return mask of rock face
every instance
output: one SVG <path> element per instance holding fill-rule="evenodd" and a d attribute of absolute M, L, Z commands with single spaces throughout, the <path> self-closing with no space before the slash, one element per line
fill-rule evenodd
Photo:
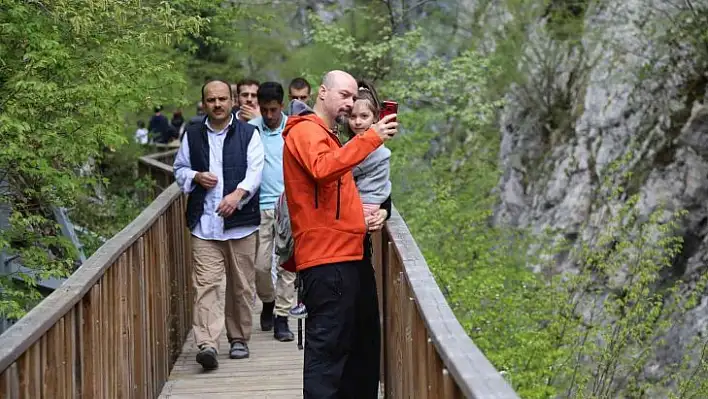
<path fill-rule="evenodd" d="M 659 0 L 631 0 L 626 2 L 609 2 L 596 8 L 588 8 L 580 19 L 585 26 L 575 46 L 551 36 L 546 18 L 539 22 L 539 27 L 528 34 L 525 55 L 520 62 L 528 75 L 528 83 L 514 88 L 509 94 L 502 118 L 502 142 L 500 156 L 503 172 L 499 187 L 501 199 L 494 216 L 495 223 L 529 227 L 537 231 L 549 227 L 562 231 L 567 240 L 592 239 L 607 221 L 607 210 L 622 202 L 608 203 L 599 194 L 600 185 L 606 178 L 626 188 L 628 194 L 640 193 L 639 212 L 646 217 L 663 204 L 668 211 L 684 209 L 689 212 L 680 224 L 685 246 L 666 278 L 694 280 L 706 272 L 708 261 L 708 107 L 705 102 L 707 77 L 705 50 L 670 29 L 669 16 L 689 24 L 678 28 L 690 28 L 692 13 Z M 681 348 L 690 338 L 705 332 L 708 325 L 708 296 L 688 314 L 679 329 L 669 340 L 674 349 L 663 354 L 660 363 L 679 359 Z M 632 170 L 632 177 L 627 179 L 607 167 L 622 156 L 626 160 L 624 170 Z M 556 272 L 568 271 L 574 268 L 574 259 L 559 259 Z M 546 98 L 541 101 L 528 93 L 542 93 Z"/>

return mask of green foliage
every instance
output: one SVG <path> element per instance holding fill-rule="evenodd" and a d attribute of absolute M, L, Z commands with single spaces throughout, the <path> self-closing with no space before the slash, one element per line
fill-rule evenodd
<path fill-rule="evenodd" d="M 198 90 L 204 80 L 211 78 L 219 78 L 235 82 L 244 77 L 260 77 L 267 74 L 270 64 L 287 53 L 287 42 L 282 39 L 293 36 L 292 30 L 283 21 L 282 16 L 290 14 L 293 9 L 292 5 L 284 5 L 276 11 L 272 9 L 265 13 L 263 5 L 253 4 L 238 4 L 224 5 L 218 2 L 190 2 L 182 7 L 184 15 L 198 15 L 210 20 L 198 34 L 191 34 L 188 41 L 179 46 L 180 52 L 186 56 L 185 60 L 191 85 L 190 94 L 193 98 L 199 95 Z"/>
<path fill-rule="evenodd" d="M 394 36 L 390 24 L 385 15 L 372 13 L 369 7 L 361 6 L 346 11 L 339 24 L 327 23 L 315 16 L 311 17 L 312 26 L 312 39 L 314 43 L 329 49 L 329 62 L 338 68 L 345 70 L 357 77 L 369 79 L 374 81 L 383 79 L 390 73 L 394 65 L 393 58 L 400 54 L 413 53 L 422 39 L 419 31 L 410 31 L 400 36 Z M 364 19 L 356 18 L 362 14 L 369 15 Z M 366 25 L 362 26 L 362 21 L 366 21 Z"/>
<path fill-rule="evenodd" d="M 602 231 L 591 240 L 582 235 L 575 243 L 558 240 L 559 231 L 542 234 L 491 225 L 490 220 L 497 199 L 499 134 L 496 111 L 506 104 L 500 100 L 512 85 L 522 106 L 546 129 L 549 144 L 569 131 L 581 104 L 576 104 L 593 61 L 579 48 L 578 36 L 588 34 L 580 23 L 592 2 L 504 0 L 513 23 L 501 23 L 491 11 L 499 2 L 481 2 L 472 23 L 500 27 L 464 40 L 449 35 L 461 29 L 458 16 L 438 6 L 414 23 L 389 2 L 356 1 L 357 6 L 326 23 L 291 4 L 269 10 L 241 3 L 231 6 L 196 0 L 170 2 L 104 1 L 34 3 L 0 0 L 0 31 L 7 40 L 0 42 L 0 165 L 9 185 L 0 201 L 13 205 L 9 228 L 0 234 L 0 247 L 43 276 L 62 276 L 72 271 L 76 254 L 52 221 L 50 205 L 70 206 L 73 220 L 96 233 L 83 236 L 89 252 L 129 222 L 143 207 L 141 191 L 150 187 L 147 181 L 134 182 L 133 158 L 140 150 L 126 139 L 122 118 L 154 104 L 179 103 L 186 94 L 195 100 L 202 80 L 207 77 L 279 79 L 285 84 L 294 76 L 306 76 L 314 86 L 327 69 L 346 69 L 358 77 L 374 80 L 383 96 L 400 102 L 401 134 L 390 143 L 394 199 L 463 327 L 523 398 L 708 397 L 706 343 L 698 338 L 687 347 L 685 360 L 649 378 L 647 373 L 669 332 L 698 301 L 707 281 L 661 285 L 660 278 L 682 248 L 675 231 L 682 214 L 657 210 L 650 215 L 638 215 L 636 195 L 606 213 Z M 35 289 L 37 275 L 21 273 L 22 286 L 8 278 L 0 280 L 0 314 L 18 317 L 41 297 Z M 528 31 L 547 15 L 553 39 L 527 49 Z M 569 58 L 579 67 L 565 88 L 553 86 L 556 63 Z M 578 260 L 575 272 L 556 275 L 533 272 L 551 270 L 560 255 Z M 598 194 L 604 203 L 618 203 L 625 194 L 608 179 Z M 697 29 L 705 18 L 689 6 L 678 22 Z M 106 192 L 102 204 L 90 200 L 98 186 Z M 605 174 L 614 177 L 629 160 L 624 158 Z M 92 158 L 95 162 L 93 172 L 79 172 Z M 532 67 L 544 68 L 541 74 L 530 74 Z"/>
<path fill-rule="evenodd" d="M 0 202 L 10 208 L 9 227 L 0 232 L 0 249 L 10 256 L 18 255 L 21 263 L 35 272 L 18 276 L 31 288 L 38 278 L 67 276 L 73 269 L 76 254 L 69 242 L 62 237 L 52 215 L 51 206 L 71 208 L 101 182 L 100 174 L 91 172 L 91 162 L 100 163 L 105 151 L 126 143 L 122 121 L 126 114 L 181 99 L 186 83 L 179 56 L 171 48 L 185 43 L 188 35 L 196 36 L 207 21 L 199 16 L 180 13 L 181 7 L 202 7 L 208 2 L 187 0 L 172 2 L 146 1 L 64 1 L 29 2 L 14 0 L 1 0 L 0 5 L 0 61 L 0 177 L 7 184 L 0 195 Z M 0 314 L 15 317 L 31 306 L 36 296 L 17 288 L 7 275 L 0 282 Z"/>

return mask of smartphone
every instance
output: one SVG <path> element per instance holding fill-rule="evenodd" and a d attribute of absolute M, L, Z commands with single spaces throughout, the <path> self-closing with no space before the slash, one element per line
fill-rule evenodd
<path fill-rule="evenodd" d="M 393 114 L 397 114 L 398 109 L 398 105 L 397 102 L 387 100 L 382 102 L 382 107 L 380 114 L 380 119 L 383 119 L 386 115 Z M 396 121 L 395 117 L 392 121 Z"/>

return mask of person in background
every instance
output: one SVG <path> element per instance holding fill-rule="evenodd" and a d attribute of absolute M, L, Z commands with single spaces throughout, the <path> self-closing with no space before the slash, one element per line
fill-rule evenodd
<path fill-rule="evenodd" d="M 238 85 L 234 83 L 233 82 L 230 86 L 231 88 L 232 96 L 236 99 L 238 99 Z M 240 107 L 238 101 L 235 101 L 233 107 L 233 111 L 237 113 Z"/>
<path fill-rule="evenodd" d="M 236 113 L 236 117 L 243 122 L 247 122 L 261 115 L 258 105 L 257 94 L 260 83 L 256 80 L 248 78 L 238 81 L 236 85 L 237 89 L 238 109 Z"/>
<path fill-rule="evenodd" d="M 272 276 L 275 230 L 275 204 L 284 189 L 282 160 L 284 143 L 282 135 L 288 117 L 283 112 L 284 91 L 281 84 L 274 82 L 266 82 L 261 84 L 257 92 L 259 108 L 262 116 L 248 122 L 257 127 L 261 135 L 265 156 L 260 195 L 260 204 L 261 222 L 259 230 L 259 242 L 256 263 L 256 291 L 263 304 L 260 320 L 262 331 L 274 330 L 274 339 L 283 342 L 291 341 L 295 338 L 288 325 L 288 312 L 292 306 L 295 294 L 294 288 L 295 274 L 276 265 L 276 281 L 274 285 Z"/>
<path fill-rule="evenodd" d="M 230 348 L 229 355 L 231 359 L 242 359 L 250 356 L 248 345 L 252 333 L 253 287 L 255 283 L 255 259 L 257 247 L 257 231 L 260 224 L 259 194 L 264 158 L 260 135 L 255 127 L 238 120 L 232 112 L 233 100 L 228 82 L 213 79 L 202 86 L 202 98 L 207 116 L 201 124 L 191 124 L 186 130 L 174 163 L 174 171 L 177 183 L 188 196 L 186 215 L 187 225 L 190 230 L 194 265 L 192 278 L 195 292 L 193 323 L 194 338 L 199 349 L 196 360 L 206 371 L 218 368 L 217 350 L 219 338 L 225 325 Z M 225 310 L 220 306 L 219 285 L 226 275 Z"/>
<path fill-rule="evenodd" d="M 148 142 L 148 131 L 145 127 L 145 125 L 144 121 L 140 120 L 136 122 L 138 128 L 135 133 L 135 142 L 139 144 L 147 144 Z"/>
<path fill-rule="evenodd" d="M 157 105 L 154 109 L 154 114 L 151 118 L 148 124 L 148 131 L 155 142 L 160 143 L 167 143 L 169 136 L 170 125 L 168 119 L 162 113 L 162 107 Z"/>
<path fill-rule="evenodd" d="M 297 77 L 292 80 L 289 85 L 289 100 L 299 100 L 305 103 L 309 103 L 311 94 L 311 87 L 308 81 L 301 77 Z"/>
<path fill-rule="evenodd" d="M 388 115 L 343 147 L 333 129 L 339 121 L 344 123 L 351 113 L 358 90 L 357 81 L 345 71 L 331 71 L 325 75 L 317 92 L 314 109 L 295 110 L 288 119 L 283 135 L 285 143 L 283 158 L 285 193 L 294 242 L 294 259 L 302 284 L 302 300 L 308 311 L 305 336 L 303 391 L 305 398 L 343 398 L 374 399 L 378 397 L 380 342 L 380 328 L 374 270 L 364 259 L 364 245 L 367 223 L 351 170 L 397 132 L 396 115 Z"/>
<path fill-rule="evenodd" d="M 204 123 L 204 120 L 206 116 L 204 112 L 203 104 L 202 100 L 196 103 L 196 115 L 190 118 L 187 122 L 182 125 L 182 129 L 179 134 L 179 140 L 181 141 L 187 128 L 192 124 L 200 124 Z"/>
<path fill-rule="evenodd" d="M 182 112 L 179 108 L 173 114 L 171 121 L 171 125 L 173 130 L 176 134 L 175 134 L 174 138 L 178 138 L 183 125 L 184 125 L 185 121 L 183 117 Z"/>

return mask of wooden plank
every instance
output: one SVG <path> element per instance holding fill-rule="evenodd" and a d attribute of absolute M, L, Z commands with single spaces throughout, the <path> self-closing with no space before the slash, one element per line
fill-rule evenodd
<path fill-rule="evenodd" d="M 131 247 L 119 258 L 117 265 L 113 268 L 117 268 L 116 273 L 117 284 L 116 288 L 117 302 L 117 307 L 114 309 L 116 325 L 115 331 L 116 341 L 116 361 L 117 393 L 116 397 L 121 398 L 129 397 L 132 391 L 130 374 L 131 370 L 130 359 L 128 347 L 129 326 L 128 291 L 129 282 L 128 273 L 129 265 L 131 259 L 130 255 Z"/>
<path fill-rule="evenodd" d="M 442 392 L 442 384 L 441 380 L 442 376 L 442 364 L 433 343 L 431 339 L 428 339 L 425 348 L 427 360 L 426 367 L 428 383 L 428 390 L 430 398 L 438 398 Z"/>
<path fill-rule="evenodd" d="M 126 385 L 125 396 L 131 398 L 135 397 L 136 381 L 135 375 L 137 370 L 135 362 L 134 351 L 134 347 L 138 345 L 135 341 L 134 309 L 137 302 L 134 289 L 135 281 L 135 272 L 134 265 L 136 261 L 136 256 L 138 241 L 134 245 L 129 248 L 124 273 L 125 282 L 124 293 L 126 298 L 125 305 L 122 316 L 125 328 L 123 338 L 123 349 L 124 363 L 128 369 Z"/>
<path fill-rule="evenodd" d="M 101 365 L 101 373 L 98 377 L 102 384 L 102 395 L 107 398 L 113 396 L 112 390 L 111 392 L 113 371 L 111 367 L 112 348 L 110 340 L 111 331 L 109 323 L 111 316 L 110 314 L 113 310 L 110 304 L 110 298 L 113 294 L 111 287 L 111 279 L 107 273 L 101 280 L 101 295 L 99 304 L 101 309 L 100 324 L 101 324 L 100 343 Z"/>
<path fill-rule="evenodd" d="M 21 395 L 19 395 L 20 382 L 17 362 L 9 368 L 4 371 L 0 376 L 0 397 L 5 398 L 11 399 L 17 398 Z"/>
<path fill-rule="evenodd" d="M 65 339 L 64 358 L 66 359 L 65 382 L 65 398 L 71 398 L 78 397 L 77 382 L 77 374 L 79 363 L 78 353 L 77 330 L 78 311 L 80 308 L 80 302 L 65 315 L 65 329 L 64 333 Z"/>
<path fill-rule="evenodd" d="M 146 339 L 147 343 L 146 350 L 146 373 L 147 397 L 154 397 L 155 387 L 154 379 L 155 365 L 154 355 L 155 345 L 154 311 L 155 309 L 153 288 L 154 280 L 153 276 L 155 264 L 155 250 L 156 246 L 155 229 L 154 225 L 145 235 L 146 262 L 144 270 L 145 300 L 145 309 L 146 313 L 145 322 Z"/>
<path fill-rule="evenodd" d="M 424 324 L 419 316 L 416 312 L 414 315 L 413 338 L 413 342 L 411 346 L 415 348 L 414 369 L 413 375 L 415 376 L 415 387 L 416 397 L 420 399 L 427 399 L 429 396 L 428 391 L 427 364 L 428 364 L 427 351 L 428 339 Z M 417 305 L 413 307 L 417 310 Z"/>
<path fill-rule="evenodd" d="M 36 345 L 39 345 L 42 360 L 41 363 L 42 371 L 44 378 L 42 382 L 42 395 L 45 396 L 49 395 L 54 392 L 56 385 L 56 374 L 57 358 L 54 350 L 56 339 L 55 340 L 56 330 L 53 328 L 48 331 L 46 335 L 41 338 Z"/>
<path fill-rule="evenodd" d="M 383 347 L 385 351 L 385 373 L 384 388 L 386 392 L 386 397 L 395 398 L 397 381 L 396 377 L 395 350 L 395 341 L 393 338 L 395 335 L 395 326 L 393 314 L 394 298 L 394 286 L 396 270 L 395 269 L 396 265 L 391 262 L 395 262 L 393 247 L 392 243 L 388 241 L 387 250 L 386 265 L 384 272 L 386 287 L 384 290 L 384 310 L 385 308 L 384 326 L 386 333 L 385 337 L 386 341 Z"/>
<path fill-rule="evenodd" d="M 65 357 L 65 352 L 66 340 L 65 336 L 66 322 L 66 317 L 60 319 L 56 325 L 49 331 L 54 331 L 54 337 L 53 342 L 50 341 L 49 343 L 56 358 L 56 373 L 53 390 L 54 391 L 53 395 L 60 394 L 65 387 L 67 378 L 67 360 Z"/>
<path fill-rule="evenodd" d="M 239 398 L 302 398 L 302 375 L 304 351 L 298 350 L 295 342 L 282 343 L 274 340 L 272 332 L 264 332 L 255 327 L 249 347 L 251 354 L 249 359 L 235 360 L 228 358 L 228 343 L 224 333 L 219 341 L 219 369 L 205 373 L 195 360 L 197 349 L 191 333 L 185 343 L 181 353 L 171 372 L 169 380 L 164 386 L 160 395 L 160 399 L 189 398 L 203 398 L 205 394 L 211 399 L 220 397 Z M 254 326 L 258 326 L 259 313 L 254 311 Z M 296 320 L 290 320 L 291 328 L 296 325 Z"/>
<path fill-rule="evenodd" d="M 20 387 L 20 393 L 19 397 L 22 399 L 31 399 L 41 397 L 42 386 L 41 352 L 40 343 L 31 346 L 27 352 L 18 360 Z"/>
<path fill-rule="evenodd" d="M 98 285 L 93 287 L 89 293 L 84 299 L 81 304 L 81 343 L 80 354 L 81 364 L 80 385 L 82 397 L 99 397 L 99 392 L 96 381 L 99 379 L 98 372 L 99 356 L 97 352 L 98 328 L 99 317 L 96 305 L 100 295 Z"/>

